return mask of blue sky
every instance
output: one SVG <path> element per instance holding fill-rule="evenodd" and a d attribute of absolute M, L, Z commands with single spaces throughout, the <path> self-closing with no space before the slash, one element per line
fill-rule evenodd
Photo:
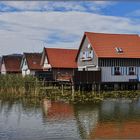
<path fill-rule="evenodd" d="M 1 1 L 0 4 L 0 51 L 0 55 L 12 53 L 33 52 L 42 51 L 43 47 L 50 47 L 73 48 L 78 48 L 82 37 L 85 31 L 97 32 L 116 33 L 135 33 L 140 34 L 140 2 L 136 1 L 132 2 L 128 1 L 119 2 L 115 1 L 84 1 L 76 2 L 72 1 L 66 2 L 58 1 L 49 2 L 51 1 L 28 1 L 30 2 L 22 1 L 21 2 L 15 1 Z"/>

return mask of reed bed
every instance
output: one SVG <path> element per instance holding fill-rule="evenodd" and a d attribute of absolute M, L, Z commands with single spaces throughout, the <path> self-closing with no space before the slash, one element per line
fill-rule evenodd
<path fill-rule="evenodd" d="M 0 75 L 0 93 L 6 93 L 4 94 L 8 93 L 13 94 L 11 93 L 17 94 L 21 94 L 25 93 L 25 83 L 28 82 L 35 82 L 37 79 L 36 78 L 32 76 L 28 76 L 22 77 L 22 75 L 12 74 L 7 75 L 9 74 L 5 75 Z"/>
<path fill-rule="evenodd" d="M 32 76 L 21 77 L 23 76 L 21 75 L 14 75 L 8 74 L 10 75 L 0 75 L 0 98 L 7 99 L 11 100 L 10 99 L 12 98 L 15 99 L 20 99 L 25 98 L 34 99 L 36 98 L 40 100 L 44 98 L 47 98 L 51 100 L 63 100 L 67 102 L 78 103 L 99 103 L 105 99 L 108 98 L 128 98 L 132 99 L 140 97 L 140 91 L 111 91 L 107 92 L 101 91 L 103 92 L 93 92 L 75 91 L 73 95 L 71 88 L 65 86 L 62 91 L 62 88 L 60 84 L 60 86 L 54 85 L 50 85 L 44 86 L 43 82 L 39 81 L 38 80 L 38 79 Z"/>

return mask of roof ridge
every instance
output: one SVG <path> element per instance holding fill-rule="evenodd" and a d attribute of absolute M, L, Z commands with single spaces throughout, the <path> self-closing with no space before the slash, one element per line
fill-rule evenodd
<path fill-rule="evenodd" d="M 128 35 L 135 36 L 139 36 L 139 34 L 137 34 L 129 33 L 131 34 L 127 33 L 111 33 L 99 32 L 91 32 L 85 31 L 85 34 L 98 34 L 111 35 Z"/>
<path fill-rule="evenodd" d="M 74 51 L 79 49 L 75 49 L 65 48 L 44 48 L 46 49 L 50 49 L 54 50 L 52 49 L 61 50 L 74 50 Z"/>

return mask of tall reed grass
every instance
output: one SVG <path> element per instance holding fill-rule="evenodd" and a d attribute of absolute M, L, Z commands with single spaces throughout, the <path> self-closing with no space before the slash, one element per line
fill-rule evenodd
<path fill-rule="evenodd" d="M 22 75 L 18 74 L 20 75 L 16 74 L 8 74 L 6 75 L 0 75 L 0 93 L 21 93 L 25 92 L 25 83 L 28 82 L 35 82 L 37 79 L 36 78 L 32 76 L 28 76 L 22 77 Z"/>

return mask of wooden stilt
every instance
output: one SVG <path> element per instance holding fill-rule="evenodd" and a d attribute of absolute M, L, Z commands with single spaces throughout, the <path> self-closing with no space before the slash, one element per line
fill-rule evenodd
<path fill-rule="evenodd" d="M 63 82 L 61 86 L 62 94 L 63 96 L 64 94 L 64 87 Z"/>
<path fill-rule="evenodd" d="M 74 84 L 72 82 L 72 101 L 74 101 L 74 91 L 75 93 L 74 88 Z"/>
<path fill-rule="evenodd" d="M 98 91 L 100 94 L 101 88 L 101 86 L 99 82 L 98 87 Z"/>

